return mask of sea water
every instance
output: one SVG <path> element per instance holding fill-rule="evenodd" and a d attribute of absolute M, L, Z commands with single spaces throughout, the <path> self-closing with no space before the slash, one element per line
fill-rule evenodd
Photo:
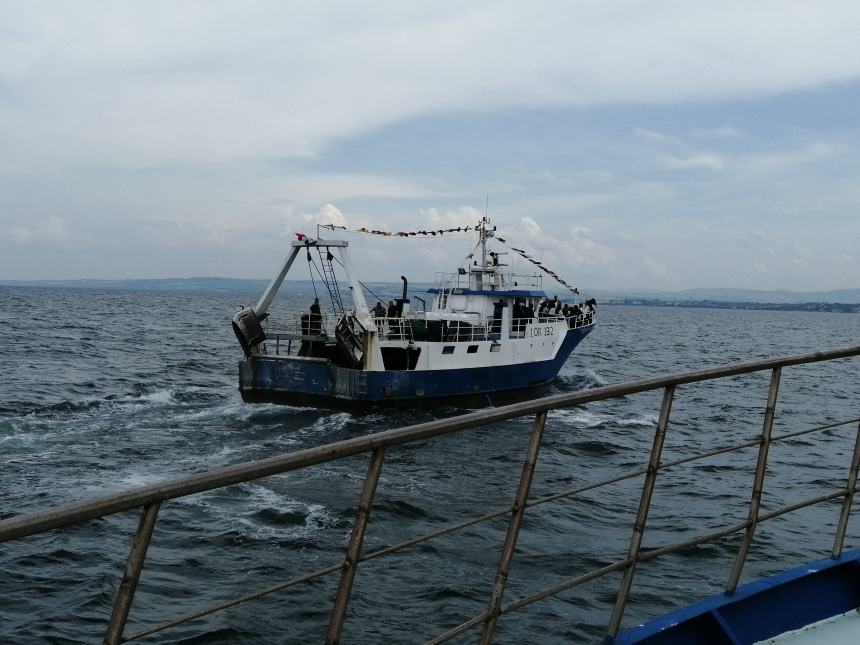
<path fill-rule="evenodd" d="M 310 408 L 243 404 L 236 388 L 240 351 L 229 324 L 237 306 L 254 301 L 248 294 L 173 293 L 0 287 L 0 358 L 0 518 L 8 517 L 228 465 L 457 414 L 458 408 L 379 411 L 361 415 Z M 367 457 L 358 457 L 168 502 L 163 505 L 125 633 L 342 561 L 367 465 Z M 734 362 L 859 344 L 860 316 L 844 314 L 602 306 L 596 330 L 577 348 L 548 392 L 559 393 Z M 0 545 L 0 641 L 16 643 L 89 643 L 101 640 L 139 516 L 138 510 Z M 363 548 L 374 550 L 512 503 L 530 431 L 530 419 L 520 419 L 388 450 Z M 376 643 L 422 642 L 485 610 L 506 528 L 504 517 L 360 565 L 344 629 L 343 642 Z M 527 510 L 505 596 L 506 603 L 625 557 L 642 478 Z M 568 489 L 646 464 L 660 405 L 660 391 L 550 413 L 531 497 Z M 646 547 L 666 545 L 745 519 L 756 454 L 750 449 L 661 472 L 644 541 Z M 338 577 L 329 575 L 163 632 L 143 642 L 269 643 L 318 642 L 323 639 Z M 770 376 L 765 373 L 678 388 L 663 461 L 753 438 L 760 432 Z M 626 626 L 723 588 L 739 540 L 735 536 L 641 564 L 624 620 Z M 495 642 L 599 641 L 605 631 L 620 576 L 613 574 L 500 618 Z M 856 425 L 773 445 L 765 486 L 764 510 L 844 485 Z M 859 415 L 858 359 L 784 369 L 775 423 L 777 434 Z M 785 516 L 759 527 L 743 579 L 768 574 L 829 553 L 839 506 L 837 501 Z M 845 544 L 858 545 L 860 525 L 852 519 Z M 457 642 L 474 642 L 474 630 Z"/>

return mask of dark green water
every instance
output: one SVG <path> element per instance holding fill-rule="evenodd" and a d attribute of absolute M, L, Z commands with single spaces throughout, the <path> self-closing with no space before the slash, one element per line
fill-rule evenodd
<path fill-rule="evenodd" d="M 239 350 L 228 321 L 248 296 L 12 288 L 0 288 L 3 376 L 0 385 L 0 518 L 213 468 L 455 414 L 458 410 L 389 411 L 360 415 L 305 408 L 243 405 L 235 388 Z M 129 621 L 128 632 L 341 560 L 367 462 L 356 458 L 164 504 Z M 857 315 L 650 308 L 601 307 L 598 326 L 569 359 L 551 391 L 564 392 L 741 360 L 859 344 L 860 319 Z M 121 514 L 100 521 L 0 545 L 0 641 L 14 643 L 100 643 L 138 517 Z M 360 566 L 344 632 L 344 643 L 422 642 L 484 610 L 507 524 L 501 518 Z M 364 548 L 375 549 L 511 503 L 531 426 L 525 419 L 389 450 Z M 625 556 L 641 483 L 640 479 L 528 511 L 509 580 L 506 602 Z M 646 463 L 660 402 L 658 392 L 551 413 L 533 487 L 533 497 L 568 488 Z M 661 474 L 644 544 L 658 546 L 744 519 L 756 454 L 749 450 Z M 330 576 L 167 631 L 142 642 L 271 643 L 322 641 L 337 580 Z M 758 375 L 679 388 L 664 453 L 665 460 L 749 438 L 760 432 L 769 376 Z M 628 625 L 721 589 L 730 569 L 737 537 L 643 564 L 624 621 Z M 500 619 L 497 643 L 600 641 L 620 578 L 611 575 Z M 765 508 L 801 499 L 845 481 L 855 427 L 774 445 L 766 485 Z M 784 432 L 859 415 L 860 385 L 857 360 L 786 369 L 778 405 L 776 431 Z M 780 570 L 828 553 L 839 505 L 825 504 L 761 526 L 744 579 Z M 846 544 L 858 546 L 860 526 L 852 520 Z M 457 642 L 474 642 L 475 631 Z"/>

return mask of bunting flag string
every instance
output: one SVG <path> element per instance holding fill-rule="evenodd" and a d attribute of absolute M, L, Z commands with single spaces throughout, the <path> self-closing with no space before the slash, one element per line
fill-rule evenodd
<path fill-rule="evenodd" d="M 530 256 L 525 250 L 508 245 L 504 238 L 498 237 L 494 238 L 505 244 L 513 251 L 548 274 L 560 284 L 575 294 L 579 294 L 578 288 L 571 286 L 554 271 L 546 266 L 538 260 Z"/>
<path fill-rule="evenodd" d="M 480 230 L 480 225 L 431 230 L 401 231 L 393 232 L 363 227 L 355 229 L 333 224 L 323 224 L 318 227 L 334 231 L 339 230 L 350 232 L 369 234 L 391 237 L 432 236 L 441 236 L 447 233 L 461 233 Z M 571 286 L 554 271 L 546 266 L 540 261 L 534 258 L 524 250 L 509 245 L 505 239 L 498 236 L 493 237 L 497 240 L 506 245 L 513 251 L 549 275 L 560 284 L 575 294 L 579 294 L 578 288 Z"/>
<path fill-rule="evenodd" d="M 357 233 L 371 234 L 385 236 L 405 237 L 414 236 L 441 236 L 447 233 L 461 233 L 476 230 L 476 227 L 461 227 L 445 229 L 410 231 L 399 231 L 395 232 L 382 230 L 370 229 L 363 227 L 356 229 L 352 229 L 342 226 L 331 224 L 324 224 L 319 227 L 331 230 L 340 230 Z"/>

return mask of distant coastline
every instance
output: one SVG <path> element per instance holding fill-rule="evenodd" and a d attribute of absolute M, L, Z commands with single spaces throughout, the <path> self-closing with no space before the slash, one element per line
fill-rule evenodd
<path fill-rule="evenodd" d="M 582 289 L 583 296 L 594 297 L 604 304 L 635 306 L 737 309 L 761 310 L 860 313 L 860 288 L 815 292 L 797 292 L 786 290 L 764 290 L 716 288 L 675 291 L 636 289 L 624 290 Z M 194 277 L 188 278 L 136 279 L 113 279 L 35 280 L 0 280 L 0 287 L 15 287 L 180 292 L 192 293 L 197 292 L 233 294 L 261 294 L 270 281 L 262 279 L 246 279 L 211 277 Z M 370 286 L 383 292 L 399 293 L 400 283 L 374 283 Z M 290 281 L 299 292 L 311 292 L 313 288 L 311 281 Z M 547 284 L 547 293 L 557 294 L 564 299 L 564 291 Z M 414 290 L 421 291 L 430 283 L 413 283 Z"/>
<path fill-rule="evenodd" d="M 860 304 L 854 303 L 819 302 L 787 303 L 756 302 L 744 301 L 680 300 L 646 299 L 635 298 L 605 299 L 602 304 L 637 306 L 695 308 L 737 309 L 751 310 L 824 312 L 845 313 L 860 313 Z"/>

